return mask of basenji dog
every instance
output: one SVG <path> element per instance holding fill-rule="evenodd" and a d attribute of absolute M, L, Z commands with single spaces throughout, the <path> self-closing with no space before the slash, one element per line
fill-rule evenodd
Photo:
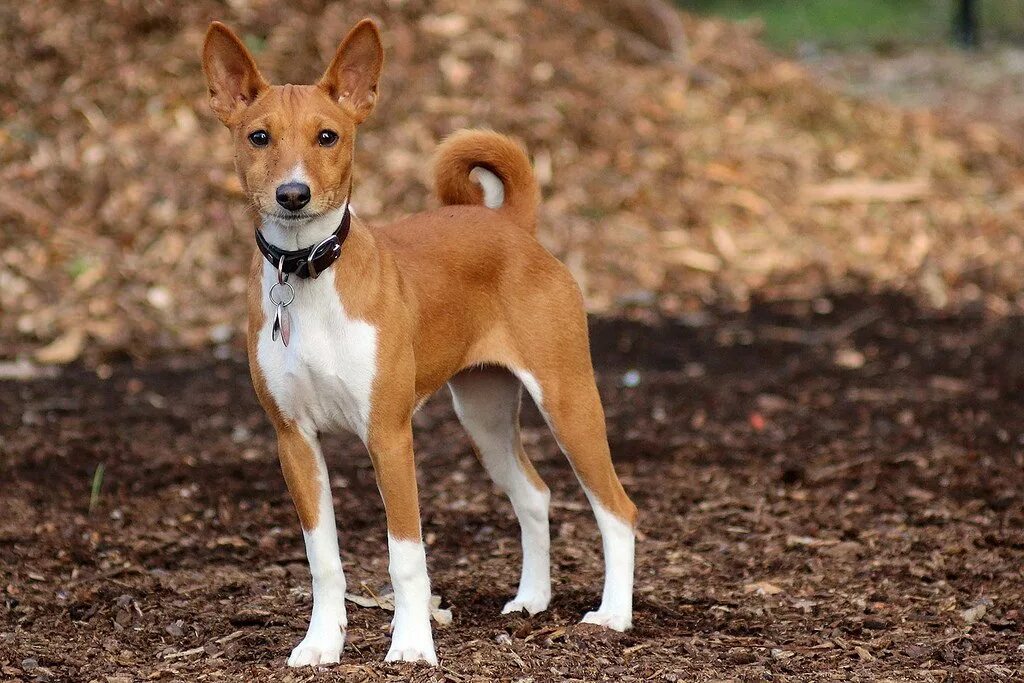
<path fill-rule="evenodd" d="M 621 631 L 631 627 L 635 510 L 611 464 L 603 411 L 592 368 L 582 294 L 570 272 L 535 237 L 539 189 L 524 149 L 507 137 L 487 130 L 457 131 L 440 145 L 434 161 L 434 186 L 442 207 L 383 225 L 366 225 L 351 212 L 355 130 L 374 110 L 384 58 L 379 29 L 364 19 L 349 32 L 317 84 L 272 86 L 264 79 L 243 43 L 223 23 L 211 24 L 201 56 L 213 111 L 231 132 L 236 170 L 254 215 L 256 241 L 248 288 L 248 355 L 254 389 L 276 432 L 281 467 L 301 524 L 312 578 L 312 612 L 308 631 L 287 660 L 291 667 L 339 662 L 347 625 L 344 576 L 328 474 L 318 440 L 320 433 L 344 431 L 358 435 L 368 450 L 386 513 L 390 573 L 395 601 L 391 644 L 385 660 L 437 662 L 431 629 L 430 590 L 419 512 L 411 420 L 418 407 L 445 384 L 485 471 L 508 496 L 520 524 L 523 561 L 518 591 L 502 612 L 542 612 L 550 603 L 549 491 L 526 456 L 520 440 L 519 414 L 523 387 L 537 405 L 576 474 L 595 513 L 603 544 L 605 582 L 600 606 L 582 620 Z"/>

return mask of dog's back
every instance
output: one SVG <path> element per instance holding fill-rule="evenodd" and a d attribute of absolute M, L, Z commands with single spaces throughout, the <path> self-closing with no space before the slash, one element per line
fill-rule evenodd
<path fill-rule="evenodd" d="M 393 260 L 408 293 L 406 299 L 418 324 L 417 343 L 444 346 L 443 353 L 435 349 L 417 356 L 439 360 L 418 368 L 420 390 L 434 392 L 457 368 L 485 363 L 522 366 L 527 355 L 535 359 L 547 355 L 545 348 L 583 342 L 579 352 L 586 355 L 586 324 L 579 287 L 567 268 L 538 242 L 535 236 L 539 190 L 524 149 L 507 136 L 484 130 L 463 130 L 442 142 L 434 158 L 435 190 L 444 207 L 409 216 L 392 224 L 374 227 L 374 236 Z M 529 348 L 523 348 L 523 339 L 530 339 Z"/>

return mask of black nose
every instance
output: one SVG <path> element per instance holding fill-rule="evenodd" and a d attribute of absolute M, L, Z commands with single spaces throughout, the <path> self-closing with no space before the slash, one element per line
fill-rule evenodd
<path fill-rule="evenodd" d="M 297 211 L 304 207 L 310 201 L 311 195 L 309 186 L 303 183 L 291 182 L 278 186 L 276 192 L 276 201 L 283 207 L 292 211 Z"/>

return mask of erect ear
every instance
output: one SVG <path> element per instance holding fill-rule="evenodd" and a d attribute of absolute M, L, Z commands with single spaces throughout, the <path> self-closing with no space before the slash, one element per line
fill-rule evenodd
<path fill-rule="evenodd" d="M 364 19 L 353 28 L 339 46 L 335 56 L 318 84 L 334 99 L 347 108 L 359 124 L 366 119 L 372 111 L 377 100 L 379 79 L 383 64 L 384 55 L 379 30 L 372 20 Z"/>
<path fill-rule="evenodd" d="M 222 122 L 229 125 L 236 115 L 255 100 L 269 86 L 257 69 L 254 59 L 239 38 L 225 25 L 216 21 L 211 23 L 206 35 L 203 50 L 202 63 L 209 90 L 211 108 Z"/>

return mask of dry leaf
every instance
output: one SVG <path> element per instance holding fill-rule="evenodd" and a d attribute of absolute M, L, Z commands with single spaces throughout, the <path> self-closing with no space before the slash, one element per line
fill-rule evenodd
<path fill-rule="evenodd" d="M 766 581 L 762 581 L 744 585 L 744 591 L 748 593 L 754 593 L 761 596 L 769 596 L 776 595 L 783 592 L 782 588 L 776 585 Z"/>
<path fill-rule="evenodd" d="M 83 349 L 86 337 L 84 330 L 77 328 L 71 330 L 44 347 L 37 350 L 34 357 L 40 363 L 52 365 L 70 363 L 79 357 Z"/>
<path fill-rule="evenodd" d="M 348 601 L 365 608 L 378 608 L 393 612 L 395 608 L 394 603 L 394 593 L 387 593 L 370 597 L 357 595 L 352 593 L 346 593 L 344 598 Z M 431 595 L 430 602 L 431 616 L 438 625 L 442 627 L 450 625 L 453 617 L 450 609 L 440 609 L 441 599 L 439 595 Z"/>

